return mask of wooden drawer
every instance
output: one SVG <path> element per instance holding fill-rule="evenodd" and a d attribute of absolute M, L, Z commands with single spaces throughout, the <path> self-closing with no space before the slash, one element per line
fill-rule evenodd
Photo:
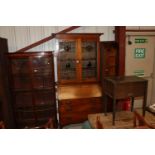
<path fill-rule="evenodd" d="M 145 92 L 147 89 L 147 80 L 134 76 L 127 76 L 123 77 L 108 77 L 104 79 L 104 83 L 102 83 L 106 86 L 104 86 L 104 90 L 105 94 L 106 94 L 111 97 L 117 99 L 121 99 L 129 97 L 133 97 L 144 96 Z"/>
<path fill-rule="evenodd" d="M 101 98 L 97 97 L 99 98 L 95 97 L 97 98 L 78 99 L 70 100 L 63 100 L 59 101 L 59 113 L 60 125 L 61 127 L 65 125 L 71 124 L 78 123 L 82 122 L 88 119 L 88 114 L 103 112 L 103 106 L 101 100 Z"/>
<path fill-rule="evenodd" d="M 101 103 L 101 98 L 92 98 L 90 99 L 84 99 L 68 100 L 63 100 L 59 102 L 59 112 L 67 113 L 71 113 L 84 111 L 88 111 L 98 109 L 100 109 L 102 104 Z"/>
<path fill-rule="evenodd" d="M 122 98 L 134 96 L 133 97 L 143 96 L 145 89 L 146 86 L 144 82 L 137 82 L 135 83 L 122 84 L 118 85 L 117 90 L 115 93 L 116 97 L 116 99 L 120 99 Z"/>

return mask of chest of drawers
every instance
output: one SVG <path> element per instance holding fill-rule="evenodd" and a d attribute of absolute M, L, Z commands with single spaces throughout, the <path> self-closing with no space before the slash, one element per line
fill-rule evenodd
<path fill-rule="evenodd" d="M 60 127 L 71 124 L 80 123 L 88 119 L 88 114 L 97 113 L 103 112 L 103 108 L 101 96 L 101 89 L 99 85 L 93 84 L 89 84 L 91 85 L 76 85 L 76 87 L 74 86 L 65 86 L 58 89 L 58 105 L 59 117 Z"/>

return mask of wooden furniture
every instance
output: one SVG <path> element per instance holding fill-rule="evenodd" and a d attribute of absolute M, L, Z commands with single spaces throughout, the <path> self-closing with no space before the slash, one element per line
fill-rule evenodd
<path fill-rule="evenodd" d="M 154 125 L 153 125 L 146 120 L 145 118 L 140 115 L 138 111 L 134 110 L 134 128 L 140 129 L 144 129 L 149 128 L 154 129 L 155 127 L 155 123 L 154 121 Z M 137 123 L 138 121 L 138 125 Z"/>
<path fill-rule="evenodd" d="M 53 57 L 52 52 L 28 52 L 26 53 L 21 53 L 23 54 L 16 53 L 12 53 L 8 54 L 8 55 L 10 62 L 11 73 L 10 75 L 12 79 L 11 80 L 11 89 L 13 97 L 13 103 L 14 113 L 16 121 L 16 127 L 19 128 L 26 128 L 24 127 L 30 128 L 35 126 L 39 126 L 46 123 L 50 117 L 54 120 L 53 121 L 54 128 L 57 128 L 57 117 L 56 106 L 55 87 L 54 72 L 53 61 Z"/>
<path fill-rule="evenodd" d="M 118 43 L 117 43 L 114 41 L 105 41 L 107 42 L 102 42 L 100 43 L 101 49 L 101 79 L 102 79 L 107 76 L 109 77 L 110 76 L 116 76 L 118 73 L 117 74 L 118 70 Z"/>
<path fill-rule="evenodd" d="M 100 77 L 100 49 L 99 36 L 102 34 L 95 34 L 81 33 L 83 34 L 77 33 L 77 34 L 74 33 L 70 34 L 57 34 L 56 37 L 59 43 L 59 50 L 57 62 L 58 66 L 58 107 L 59 113 L 60 127 L 62 127 L 69 124 L 73 124 L 82 122 L 87 120 L 87 115 L 91 113 L 102 112 L 103 108 L 101 100 L 101 88 L 99 83 Z"/>
<path fill-rule="evenodd" d="M 111 97 L 113 100 L 113 126 L 115 123 L 115 118 L 116 104 L 116 100 L 121 99 L 128 98 L 126 97 L 131 97 L 132 99 L 132 106 L 130 107 L 133 107 L 134 99 L 134 97 L 143 96 L 143 116 L 145 115 L 145 111 L 147 95 L 147 89 L 148 81 L 145 79 L 139 77 L 133 76 L 124 76 L 120 77 L 108 77 L 104 78 L 105 84 L 104 97 L 105 95 L 105 115 L 106 113 L 107 102 L 106 100 L 107 96 Z"/>
<path fill-rule="evenodd" d="M 118 111 L 115 120 L 115 125 L 112 124 L 112 119 L 113 115 L 112 112 L 108 112 L 106 116 L 105 115 L 104 113 L 90 114 L 88 116 L 88 121 L 92 129 L 129 129 L 134 128 L 133 123 L 133 119 L 134 115 L 133 112 L 129 111 Z"/>
<path fill-rule="evenodd" d="M 118 69 L 119 67 L 118 71 L 118 75 L 120 76 L 124 76 L 125 74 L 125 56 L 126 40 L 126 27 L 124 26 L 115 26 L 115 40 L 118 44 L 119 45 L 118 60 Z"/>
<path fill-rule="evenodd" d="M 42 128 L 45 129 L 53 129 L 54 127 L 53 123 L 53 119 L 51 118 L 49 118 L 48 122 L 43 125 Z"/>
<path fill-rule="evenodd" d="M 57 34 L 56 37 L 59 41 L 59 45 L 58 64 L 58 82 L 59 84 L 72 83 L 91 82 L 98 81 L 100 76 L 99 60 L 100 56 L 99 39 L 100 34 Z"/>
<path fill-rule="evenodd" d="M 44 124 L 38 125 L 40 126 L 35 126 L 30 128 L 26 127 L 26 129 L 53 129 L 54 127 L 53 123 L 53 119 L 51 118 L 49 118 L 48 122 L 47 122 Z"/>
<path fill-rule="evenodd" d="M 155 117 L 155 114 L 154 105 L 150 105 L 150 106 L 147 107 L 146 106 L 146 111 L 147 111 L 154 115 Z M 152 107 L 150 107 L 153 106 L 153 110 Z"/>
<path fill-rule="evenodd" d="M 98 113 L 103 112 L 103 106 L 101 98 L 102 94 L 101 93 L 101 89 L 100 85 L 96 84 L 82 84 L 80 85 L 68 85 L 60 86 L 58 89 L 58 105 L 59 115 L 60 127 L 62 127 L 66 125 L 71 124 L 83 122 L 88 119 L 88 114 L 94 113 Z"/>
<path fill-rule="evenodd" d="M 105 84 L 104 83 L 104 77 L 111 76 L 117 76 L 118 74 L 118 43 L 114 41 L 103 41 L 105 42 L 100 42 L 101 52 L 100 63 L 101 61 L 101 82 L 102 90 L 102 94 L 104 94 L 104 88 Z M 112 99 L 108 97 L 107 101 L 108 99 L 107 111 L 110 112 L 112 111 L 112 103 L 113 103 Z"/>
<path fill-rule="evenodd" d="M 115 126 L 112 125 L 112 117 L 113 117 L 111 112 L 106 114 L 108 115 L 106 116 L 105 117 L 104 113 L 93 114 L 89 114 L 88 117 L 88 121 L 92 129 L 142 129 L 155 128 L 155 119 L 154 115 L 153 115 L 146 111 L 145 119 L 142 115 L 142 111 L 141 109 L 137 109 L 132 112 L 130 111 L 121 111 L 117 113 L 115 122 Z"/>
<path fill-rule="evenodd" d="M 0 121 L 0 129 L 5 129 L 5 126 L 3 121 Z"/>
<path fill-rule="evenodd" d="M 6 55 L 8 52 L 8 48 L 7 39 L 3 38 L 0 38 L 0 120 L 1 120 L 5 123 L 5 127 L 8 128 L 14 128 L 14 120 L 13 113 L 11 105 L 11 93 L 9 87 L 9 83 L 8 66 L 8 60 Z"/>

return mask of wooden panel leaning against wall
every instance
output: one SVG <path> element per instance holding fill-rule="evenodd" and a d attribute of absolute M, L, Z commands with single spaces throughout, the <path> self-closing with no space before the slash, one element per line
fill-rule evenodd
<path fill-rule="evenodd" d="M 8 50 L 7 39 L 3 38 L 0 38 L 0 121 L 3 121 L 5 125 L 5 128 L 14 128 L 14 123 L 12 107 L 11 93 L 9 87 L 8 65 L 8 61 L 7 56 Z"/>
<path fill-rule="evenodd" d="M 103 96 L 104 94 L 104 82 L 103 78 L 109 76 L 114 76 L 118 75 L 118 43 L 114 41 L 103 41 L 105 42 L 100 42 L 101 52 L 101 79 L 102 91 Z M 108 99 L 108 104 L 107 111 L 112 111 L 112 101 L 109 97 Z"/>

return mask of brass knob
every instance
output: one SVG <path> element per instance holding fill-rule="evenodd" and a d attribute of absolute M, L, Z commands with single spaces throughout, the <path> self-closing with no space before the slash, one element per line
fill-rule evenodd
<path fill-rule="evenodd" d="M 77 65 L 79 63 L 81 62 L 78 60 L 76 60 Z"/>

